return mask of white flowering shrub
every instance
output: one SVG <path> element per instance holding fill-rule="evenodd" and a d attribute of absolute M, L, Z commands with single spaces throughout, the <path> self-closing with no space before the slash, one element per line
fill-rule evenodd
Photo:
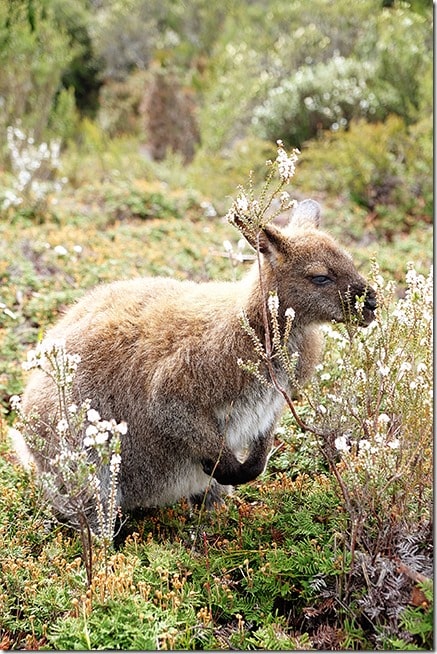
<path fill-rule="evenodd" d="M 117 495 L 121 458 L 121 437 L 127 433 L 127 426 L 124 422 L 117 424 L 115 420 L 103 420 L 87 399 L 79 406 L 72 401 L 72 391 L 75 373 L 80 360 L 79 355 L 66 353 L 64 341 L 47 340 L 30 352 L 23 366 L 26 370 L 41 369 L 53 383 L 58 401 L 58 414 L 48 426 L 50 444 L 40 437 L 40 417 L 36 414 L 24 416 L 19 396 L 12 398 L 11 403 L 18 415 L 18 426 L 37 459 L 43 460 L 43 471 L 39 475 L 44 491 L 64 519 L 67 515 L 69 524 L 80 529 L 85 553 L 88 552 L 89 576 L 92 564 L 90 552 L 92 547 L 91 536 L 95 536 L 106 546 L 112 542 L 118 513 Z"/>
<path fill-rule="evenodd" d="M 265 340 L 261 341 L 244 314 L 241 325 L 252 341 L 254 352 L 253 360 L 239 361 L 240 366 L 266 384 L 271 384 L 283 395 L 295 420 L 304 433 L 312 433 L 314 446 L 319 448 L 336 479 L 351 526 L 349 544 L 351 551 L 359 544 L 375 554 L 403 534 L 431 520 L 432 482 L 432 321 L 433 286 L 432 273 L 426 278 L 415 271 L 413 263 L 408 266 L 405 294 L 400 300 L 397 296 L 398 288 L 393 281 L 385 282 L 375 262 L 369 279 L 377 294 L 376 319 L 364 330 L 353 316 L 345 324 L 325 325 L 325 354 L 310 384 L 305 388 L 298 389 L 295 376 L 297 356 L 290 356 L 286 345 L 293 326 L 294 312 L 292 307 L 285 309 L 286 321 L 281 330 L 278 319 L 278 297 L 274 294 L 265 297 L 264 323 L 266 330 Z M 252 236 L 255 243 L 260 229 L 271 219 L 267 212 L 274 198 L 279 196 L 281 211 L 294 205 L 282 187 L 294 174 L 297 151 L 288 156 L 279 141 L 277 155 L 260 195 L 256 196 L 251 185 L 247 191 L 242 187 L 228 214 L 229 219 Z M 280 362 L 291 387 L 300 391 L 304 403 L 300 411 L 272 363 Z M 356 299 L 358 314 L 363 299 Z"/>
<path fill-rule="evenodd" d="M 34 209 L 45 203 L 49 195 L 60 191 L 67 180 L 63 177 L 59 177 L 60 161 L 60 140 L 53 140 L 48 143 L 36 143 L 32 132 L 27 133 L 18 126 L 7 126 L 7 146 L 14 177 L 11 188 L 4 190 L 0 199 L 0 209 L 5 211 L 11 208 Z"/>
<path fill-rule="evenodd" d="M 379 297 L 376 320 L 364 330 L 337 325 L 325 327 L 325 357 L 305 395 L 313 410 L 313 425 L 322 433 L 342 489 L 347 509 L 360 530 L 384 526 L 393 530 L 431 518 L 433 377 L 432 351 L 433 284 L 432 273 L 426 278 L 415 271 L 413 264 L 408 267 L 405 296 L 397 300 L 395 283 L 384 281 L 375 263 L 371 279 Z"/>
<path fill-rule="evenodd" d="M 286 391 L 279 380 L 272 363 L 273 359 L 278 359 L 288 376 L 291 384 L 295 384 L 295 372 L 298 361 L 298 353 L 290 353 L 288 345 L 295 315 L 294 308 L 288 307 L 285 311 L 285 326 L 282 332 L 279 322 L 279 300 L 277 294 L 272 292 L 267 298 L 268 313 L 265 317 L 269 325 L 266 341 L 262 342 L 254 329 L 251 325 L 246 314 L 242 314 L 241 321 L 243 329 L 251 338 L 256 356 L 255 360 L 244 361 L 239 358 L 238 363 L 240 367 L 258 378 L 263 384 L 275 387 L 284 397 L 288 399 Z"/>
<path fill-rule="evenodd" d="M 280 85 L 270 90 L 265 102 L 255 109 L 252 121 L 261 135 L 268 139 L 275 133 L 284 134 L 290 143 L 301 143 L 316 135 L 320 129 L 330 129 L 337 130 L 348 125 L 351 118 L 364 117 L 374 119 L 379 108 L 377 97 L 369 84 L 375 74 L 375 65 L 338 55 L 326 62 L 302 66 L 291 76 L 281 81 Z"/>

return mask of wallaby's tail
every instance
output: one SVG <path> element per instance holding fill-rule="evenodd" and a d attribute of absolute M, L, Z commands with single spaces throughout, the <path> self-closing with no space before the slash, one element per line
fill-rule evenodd
<path fill-rule="evenodd" d="M 8 433 L 9 438 L 13 449 L 19 461 L 25 470 L 30 471 L 32 466 L 35 465 L 35 460 L 30 451 L 27 445 L 23 436 L 19 430 L 14 428 L 9 428 Z"/>

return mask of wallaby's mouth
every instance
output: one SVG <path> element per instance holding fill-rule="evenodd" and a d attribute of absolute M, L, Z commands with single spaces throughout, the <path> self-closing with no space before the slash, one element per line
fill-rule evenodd
<path fill-rule="evenodd" d="M 355 321 L 358 317 L 358 324 L 363 327 L 368 326 L 375 318 L 375 311 L 377 307 L 377 300 L 375 291 L 371 288 L 367 287 L 366 289 L 349 289 L 347 300 L 343 309 L 346 311 L 346 321 L 350 320 Z"/>
<path fill-rule="evenodd" d="M 362 310 L 361 322 L 362 326 L 368 326 L 375 318 L 375 311 L 377 307 L 377 301 L 375 291 L 372 289 L 367 289 L 366 294 Z"/>

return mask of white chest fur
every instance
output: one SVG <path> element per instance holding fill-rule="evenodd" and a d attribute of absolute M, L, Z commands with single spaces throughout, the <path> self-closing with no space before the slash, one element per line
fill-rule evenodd
<path fill-rule="evenodd" d="M 251 394 L 245 397 L 238 398 L 232 405 L 221 408 L 216 414 L 227 444 L 235 454 L 244 454 L 254 440 L 269 431 L 280 415 L 284 406 L 284 401 L 281 395 L 274 388 L 263 388 L 260 392 Z"/>

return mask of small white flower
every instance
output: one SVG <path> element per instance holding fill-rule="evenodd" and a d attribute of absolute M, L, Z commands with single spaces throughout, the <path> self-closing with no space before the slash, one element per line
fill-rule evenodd
<path fill-rule="evenodd" d="M 96 426 L 94 425 L 89 425 L 86 429 L 85 433 L 87 437 L 94 437 L 98 434 L 98 430 Z"/>
<path fill-rule="evenodd" d="M 121 457 L 119 454 L 115 453 L 111 456 L 110 466 L 110 470 L 113 474 L 118 472 L 121 462 Z"/>
<path fill-rule="evenodd" d="M 383 413 L 379 415 L 377 419 L 379 424 L 386 425 L 391 422 L 389 421 L 391 420 L 389 416 L 387 414 Z"/>
<path fill-rule="evenodd" d="M 292 307 L 288 307 L 285 312 L 285 317 L 287 318 L 291 318 L 289 319 L 294 320 L 295 316 L 295 311 Z"/>
<path fill-rule="evenodd" d="M 343 435 L 338 437 L 337 437 L 334 442 L 335 442 L 335 446 L 338 451 L 346 452 L 350 452 L 350 447 L 348 443 L 347 438 Z"/>
<path fill-rule="evenodd" d="M 54 247 L 54 252 L 59 256 L 65 256 L 68 254 L 68 250 L 63 246 L 62 245 L 58 245 Z"/>
<path fill-rule="evenodd" d="M 268 301 L 268 305 L 270 313 L 273 314 L 277 313 L 279 306 L 279 300 L 277 294 L 273 294 L 269 296 Z"/>
<path fill-rule="evenodd" d="M 83 444 L 85 448 L 87 447 L 91 447 L 95 445 L 95 439 L 89 436 L 85 436 L 83 440 Z"/>
<path fill-rule="evenodd" d="M 57 339 L 47 338 L 42 342 L 38 348 L 39 352 L 43 355 L 48 354 L 52 354 L 56 355 L 64 353 L 66 348 L 66 343 L 65 339 Z"/>
<path fill-rule="evenodd" d="M 377 361 L 377 365 L 381 376 L 384 377 L 388 376 L 390 372 L 390 368 L 387 366 L 383 365 L 381 361 Z"/>
<path fill-rule="evenodd" d="M 90 485 L 96 490 L 99 490 L 101 483 L 99 479 L 94 475 L 90 475 L 89 480 Z"/>
<path fill-rule="evenodd" d="M 370 441 L 366 439 L 363 439 L 359 441 L 359 450 L 362 451 L 368 451 L 372 449 L 372 447 Z"/>
<path fill-rule="evenodd" d="M 382 275 L 378 274 L 379 275 L 376 275 L 374 279 L 375 283 L 377 286 L 382 288 L 384 285 L 384 279 Z"/>
<path fill-rule="evenodd" d="M 74 404 L 69 405 L 68 408 L 69 413 L 74 414 L 76 414 L 78 409 L 78 407 L 77 405 L 73 403 Z"/>
<path fill-rule="evenodd" d="M 325 406 L 321 404 L 317 407 L 319 411 L 322 415 L 325 415 L 327 412 L 327 410 Z"/>
<path fill-rule="evenodd" d="M 108 439 L 108 432 L 104 431 L 105 432 L 98 432 L 96 436 L 95 435 L 95 440 L 96 444 L 100 445 L 105 443 Z"/>
<path fill-rule="evenodd" d="M 83 250 L 82 246 L 78 245 L 74 245 L 73 247 L 73 251 L 77 254 L 81 254 Z"/>
<path fill-rule="evenodd" d="M 87 420 L 92 423 L 98 422 L 100 419 L 100 414 L 94 409 L 89 409 L 87 412 Z"/>
<path fill-rule="evenodd" d="M 400 442 L 398 438 L 394 438 L 393 440 L 387 443 L 388 447 L 389 447 L 392 449 L 399 449 L 400 445 Z"/>
<path fill-rule="evenodd" d="M 17 395 L 14 395 L 10 397 L 9 401 L 11 406 L 13 410 L 18 411 L 20 410 L 21 406 L 21 397 Z"/>
<path fill-rule="evenodd" d="M 242 192 L 237 198 L 236 202 L 236 206 L 239 213 L 245 214 L 248 210 L 249 207 L 249 203 L 247 198 Z"/>
<path fill-rule="evenodd" d="M 65 419 L 61 419 L 57 424 L 57 431 L 60 433 L 64 433 L 68 430 L 69 426 L 68 421 Z"/>
<path fill-rule="evenodd" d="M 122 422 L 118 424 L 115 429 L 119 434 L 124 435 L 127 433 L 128 429 L 127 423 L 126 422 Z"/>
<path fill-rule="evenodd" d="M 112 430 L 115 425 L 115 420 L 111 421 L 103 420 L 96 425 L 98 430 L 101 432 L 112 431 Z"/>
<path fill-rule="evenodd" d="M 290 156 L 288 156 L 282 145 L 282 141 L 278 141 L 278 154 L 276 160 L 278 167 L 279 176 L 282 181 L 287 182 L 294 176 L 295 170 L 295 165 L 298 158 L 297 155 L 299 152 L 297 149 L 293 150 Z"/>
<path fill-rule="evenodd" d="M 323 373 L 320 378 L 323 381 L 329 381 L 331 378 L 331 374 L 329 373 Z"/>
<path fill-rule="evenodd" d="M 226 252 L 228 253 L 232 253 L 233 251 L 233 247 L 230 241 L 228 240 L 224 240 L 223 242 L 223 246 Z"/>

